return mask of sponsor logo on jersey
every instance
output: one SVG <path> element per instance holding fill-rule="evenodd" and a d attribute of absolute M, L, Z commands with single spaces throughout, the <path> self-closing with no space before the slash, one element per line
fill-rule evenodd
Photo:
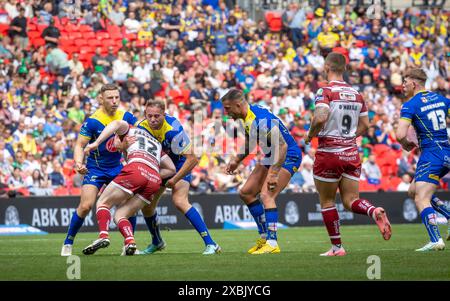
<path fill-rule="evenodd" d="M 355 101 L 356 99 L 356 95 L 352 93 L 340 92 L 339 95 L 342 100 L 348 100 Z"/>
<path fill-rule="evenodd" d="M 421 101 L 424 103 L 427 103 L 428 101 L 429 100 L 425 97 L 421 97 Z"/>
<path fill-rule="evenodd" d="M 432 174 L 430 174 L 429 177 L 429 178 L 437 181 L 441 180 L 439 178 L 439 176 Z"/>

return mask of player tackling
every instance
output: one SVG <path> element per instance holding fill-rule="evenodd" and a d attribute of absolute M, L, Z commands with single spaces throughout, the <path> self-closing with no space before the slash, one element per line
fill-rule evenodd
<path fill-rule="evenodd" d="M 124 250 L 126 255 L 134 255 L 136 248 L 132 227 L 128 219 L 130 216 L 134 216 L 146 204 L 150 204 L 152 197 L 159 189 L 163 178 L 167 178 L 175 174 L 175 167 L 170 157 L 162 153 L 162 147 L 158 140 L 156 139 L 143 129 L 131 128 L 127 122 L 117 120 L 112 122 L 104 129 L 99 137 L 92 143 L 86 146 L 85 153 L 89 153 L 94 150 L 106 139 L 115 133 L 122 137 L 126 135 L 137 139 L 126 148 L 127 158 L 127 164 L 120 173 L 106 188 L 97 202 L 97 209 L 96 214 L 100 231 L 99 238 L 82 250 L 85 255 L 94 254 L 98 249 L 107 247 L 110 243 L 108 229 L 111 218 L 110 209 L 114 206 L 118 206 L 114 218 L 114 220 L 124 238 Z"/>
<path fill-rule="evenodd" d="M 343 80 L 343 76 L 346 66 L 346 58 L 340 53 L 330 53 L 325 60 L 324 71 L 329 84 L 317 91 L 315 112 L 307 138 L 304 142 L 309 143 L 313 137 L 318 137 L 319 145 L 315 158 L 313 170 L 315 184 L 319 195 L 323 219 L 331 241 L 332 247 L 329 251 L 319 255 L 324 256 L 345 256 L 346 252 L 342 245 L 339 227 L 339 217 L 335 202 L 337 189 L 339 189 L 341 199 L 345 208 L 355 213 L 367 215 L 374 219 L 384 239 L 389 240 L 391 236 L 391 227 L 384 209 L 380 207 L 376 208 L 368 200 L 359 198 L 359 181 L 361 169 L 361 163 L 355 138 L 362 134 L 368 129 L 369 123 L 367 107 L 361 95 Z"/>
<path fill-rule="evenodd" d="M 421 153 L 417 166 L 414 180 L 410 187 L 409 192 L 414 199 L 431 241 L 423 247 L 416 250 L 421 252 L 445 249 L 445 244 L 440 234 L 436 218 L 436 210 L 450 220 L 450 210 L 434 194 L 441 178 L 447 174 L 450 168 L 450 147 L 448 139 L 446 119 L 450 111 L 450 100 L 436 93 L 425 90 L 426 74 L 422 69 L 416 68 L 410 70 L 404 78 L 403 87 L 404 94 L 408 100 L 402 106 L 400 119 L 396 134 L 398 140 L 405 150 L 409 151 L 416 147 L 417 142 L 408 137 L 408 131 L 411 124 L 416 132 Z M 450 239 L 450 228 L 447 240 Z"/>

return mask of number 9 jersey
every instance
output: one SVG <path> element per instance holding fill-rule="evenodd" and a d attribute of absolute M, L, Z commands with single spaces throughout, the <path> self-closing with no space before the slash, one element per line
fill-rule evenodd
<path fill-rule="evenodd" d="M 361 164 L 356 141 L 356 132 L 360 116 L 368 116 L 367 108 L 363 99 L 359 92 L 344 82 L 336 81 L 330 81 L 328 85 L 317 91 L 316 96 L 316 108 L 321 106 L 329 108 L 329 116 L 324 127 L 318 135 L 319 140 L 319 144 L 314 163 L 313 171 L 315 179 L 326 182 L 338 182 L 343 177 L 356 181 L 359 181 L 361 170 Z"/>
<path fill-rule="evenodd" d="M 319 149 L 325 150 L 331 152 L 335 151 L 337 152 L 356 147 L 356 132 L 360 116 L 368 116 L 368 111 L 363 98 L 360 93 L 345 82 L 335 81 L 330 81 L 328 85 L 317 91 L 316 96 L 316 107 L 324 106 L 329 108 L 329 117 L 324 127 L 318 135 L 319 139 Z"/>

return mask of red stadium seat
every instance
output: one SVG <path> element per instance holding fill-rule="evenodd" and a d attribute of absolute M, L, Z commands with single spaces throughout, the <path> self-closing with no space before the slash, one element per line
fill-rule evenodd
<path fill-rule="evenodd" d="M 89 40 L 92 39 L 96 39 L 96 34 L 93 32 L 83 32 L 83 39 Z"/>
<path fill-rule="evenodd" d="M 93 32 L 93 28 L 89 25 L 80 25 L 79 30 L 81 32 Z"/>
<path fill-rule="evenodd" d="M 30 40 L 33 40 L 41 37 L 41 33 L 37 31 L 28 31 L 28 36 Z"/>
<path fill-rule="evenodd" d="M 94 38 L 95 39 L 89 39 L 88 41 L 88 45 L 92 47 L 97 47 L 102 46 L 102 41 L 98 40 Z"/>
<path fill-rule="evenodd" d="M 82 38 L 80 39 L 76 39 L 74 42 L 75 45 L 79 47 L 84 46 L 88 44 L 87 40 L 86 40 Z"/>
<path fill-rule="evenodd" d="M 83 34 L 79 32 L 71 32 L 67 35 L 69 35 L 69 38 L 74 40 L 77 39 L 81 39 L 83 38 Z"/>
<path fill-rule="evenodd" d="M 42 33 L 44 29 L 48 27 L 48 25 L 44 24 L 38 24 L 37 27 L 38 31 Z"/>
<path fill-rule="evenodd" d="M 37 38 L 32 41 L 32 45 L 36 48 L 40 47 L 45 45 L 45 40 L 41 38 Z"/>
<path fill-rule="evenodd" d="M 86 46 L 84 46 L 80 47 L 80 51 L 79 49 L 80 54 L 96 53 L 95 52 L 95 48 L 92 47 L 88 45 Z"/>
<path fill-rule="evenodd" d="M 107 32 L 97 32 L 96 34 L 96 38 L 99 40 L 109 39 L 110 37 L 109 33 Z"/>
<path fill-rule="evenodd" d="M 68 192 L 70 191 L 65 187 L 58 187 L 53 190 L 53 195 L 56 196 L 65 196 L 70 195 L 72 194 Z"/>
<path fill-rule="evenodd" d="M 270 31 L 275 32 L 280 32 L 283 26 L 281 17 L 274 17 L 269 24 L 269 27 Z"/>

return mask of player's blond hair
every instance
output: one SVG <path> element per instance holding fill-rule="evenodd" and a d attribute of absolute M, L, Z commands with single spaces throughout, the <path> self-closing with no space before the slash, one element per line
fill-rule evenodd
<path fill-rule="evenodd" d="M 166 105 L 164 100 L 160 99 L 148 99 L 146 103 L 146 107 L 157 107 L 163 111 L 167 110 L 166 109 Z"/>
<path fill-rule="evenodd" d="M 425 85 L 425 83 L 427 80 L 427 75 L 423 69 L 419 68 L 413 68 L 406 72 L 405 77 L 406 78 L 414 79 L 414 80 L 418 81 L 421 85 Z"/>

